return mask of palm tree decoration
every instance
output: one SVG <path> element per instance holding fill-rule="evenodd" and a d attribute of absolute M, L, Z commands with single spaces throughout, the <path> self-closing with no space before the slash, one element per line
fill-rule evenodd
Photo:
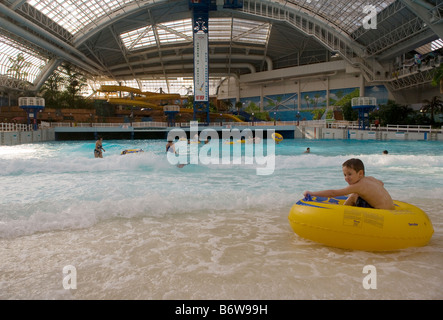
<path fill-rule="evenodd" d="M 431 125 L 435 125 L 434 114 L 443 112 L 443 101 L 439 96 L 435 96 L 430 100 L 423 100 L 424 104 L 420 110 L 421 112 L 428 113 L 429 111 L 430 115 Z"/>
<path fill-rule="evenodd" d="M 240 115 L 240 110 L 241 110 L 243 106 L 242 102 L 238 101 L 235 103 L 235 107 L 237 108 L 237 114 Z"/>
<path fill-rule="evenodd" d="M 26 61 L 26 59 L 23 54 L 24 53 L 21 53 L 17 54 L 16 58 L 9 57 L 9 62 L 11 66 L 8 68 L 7 73 L 11 75 L 13 77 L 20 80 L 24 80 L 28 77 L 28 73 L 24 70 L 28 69 L 32 64 L 31 63 Z"/>
<path fill-rule="evenodd" d="M 441 65 L 437 68 L 436 68 L 431 84 L 434 86 L 438 86 L 439 84 L 440 89 L 440 93 L 443 93 L 443 64 L 439 64 Z"/>
<path fill-rule="evenodd" d="M 65 83 L 65 79 L 61 76 L 59 72 L 54 72 L 46 81 L 41 88 L 40 91 L 45 99 L 45 103 L 47 107 L 53 108 L 59 106 L 59 101 L 61 97 L 61 90 Z"/>

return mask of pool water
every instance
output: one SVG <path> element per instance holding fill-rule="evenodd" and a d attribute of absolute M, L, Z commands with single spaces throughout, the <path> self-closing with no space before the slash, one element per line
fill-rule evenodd
<path fill-rule="evenodd" d="M 48 142 L 0 148 L 0 299 L 7 299 L 335 299 L 443 299 L 443 273 L 440 267 L 443 262 L 442 212 L 443 176 L 443 146 L 441 142 L 419 141 L 296 140 L 283 140 L 275 146 L 275 167 L 270 175 L 257 175 L 257 163 L 246 164 L 244 143 L 239 163 L 191 164 L 178 168 L 167 161 L 164 140 L 104 140 L 104 159 L 97 159 L 93 157 L 94 141 Z M 357 156 L 365 163 L 366 173 L 383 181 L 392 198 L 414 204 L 427 212 L 436 230 L 428 246 L 383 253 L 360 252 L 326 247 L 300 238 L 290 228 L 287 217 L 291 206 L 302 197 L 303 191 L 346 187 L 341 167 L 343 161 Z M 378 273 L 378 289 L 368 290 L 362 286 L 364 265 L 375 265 Z M 65 289 L 62 284 L 63 268 L 68 265 L 75 266 L 78 275 L 77 289 Z M 121 150 L 143 148 L 143 153 L 120 155 Z M 219 143 L 220 154 L 233 147 Z M 303 153 L 309 146 L 312 153 Z M 381 154 L 386 148 L 388 155 Z"/>

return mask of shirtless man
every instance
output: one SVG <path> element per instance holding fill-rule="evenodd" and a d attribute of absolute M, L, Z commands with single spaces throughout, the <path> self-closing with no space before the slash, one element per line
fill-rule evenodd
<path fill-rule="evenodd" d="M 350 159 L 343 163 L 342 168 L 345 180 L 349 185 L 345 188 L 341 189 L 317 191 L 317 192 L 306 191 L 303 193 L 306 198 L 307 195 L 325 197 L 334 197 L 346 195 L 350 195 L 344 204 L 347 205 L 372 208 L 394 210 L 394 205 L 393 200 L 385 188 L 383 182 L 373 177 L 366 177 L 365 175 L 363 162 L 358 159 Z"/>

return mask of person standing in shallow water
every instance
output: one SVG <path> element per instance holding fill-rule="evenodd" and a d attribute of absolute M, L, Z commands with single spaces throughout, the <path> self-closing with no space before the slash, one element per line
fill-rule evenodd
<path fill-rule="evenodd" d="M 100 136 L 99 135 L 95 145 L 94 154 L 95 158 L 103 158 L 103 154 L 102 152 L 106 150 L 102 147 L 103 138 Z"/>
<path fill-rule="evenodd" d="M 166 145 L 166 152 L 176 153 L 175 152 L 175 146 L 172 140 L 168 140 L 167 144 Z"/>

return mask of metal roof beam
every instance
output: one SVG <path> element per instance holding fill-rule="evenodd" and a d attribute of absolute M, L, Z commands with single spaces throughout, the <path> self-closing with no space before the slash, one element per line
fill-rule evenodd
<path fill-rule="evenodd" d="M 442 17 L 440 12 L 443 8 L 443 4 L 439 3 L 438 5 L 434 6 L 427 2 L 420 0 L 400 0 L 412 11 L 419 17 L 437 34 L 439 38 L 443 38 L 443 23 Z"/>
<path fill-rule="evenodd" d="M 263 17 L 269 19 L 287 22 L 298 30 L 307 35 L 316 39 L 331 51 L 339 53 L 346 61 L 352 65 L 360 67 L 369 81 L 376 79 L 374 75 L 384 69 L 373 57 L 367 57 L 365 48 L 354 41 L 349 37 L 344 35 L 330 25 L 324 23 L 320 20 L 288 6 L 283 6 L 278 3 L 274 3 L 257 0 L 245 0 L 243 8 L 238 10 L 246 14 Z"/>
<path fill-rule="evenodd" d="M 43 69 L 38 76 L 34 81 L 33 86 L 34 84 L 34 91 L 39 91 L 45 82 L 58 67 L 61 63 L 62 61 L 59 59 L 52 59 L 45 65 Z"/>
<path fill-rule="evenodd" d="M 60 48 L 36 36 L 1 17 L 0 18 L 0 27 L 12 32 L 26 40 L 31 42 L 61 58 L 78 66 L 83 69 L 92 74 L 97 74 L 98 70 L 94 68 L 90 65 L 76 57 L 66 52 Z"/>
<path fill-rule="evenodd" d="M 417 17 L 408 21 L 404 24 L 390 32 L 382 36 L 367 46 L 367 51 L 369 55 L 374 56 L 380 54 L 384 51 L 408 39 L 420 34 L 428 29 L 428 26 L 425 25 L 420 17 Z"/>
<path fill-rule="evenodd" d="M 81 60 L 84 69 L 86 65 L 86 70 L 90 70 L 92 66 L 101 71 L 103 71 L 101 67 L 78 50 L 69 44 L 53 35 L 15 12 L 3 4 L 0 3 L 0 12 L 17 22 L 14 24 L 1 17 L 2 25 L 13 25 L 13 29 L 21 31 L 16 31 L 24 38 L 38 45 L 46 41 L 33 35 L 24 29 L 17 26 L 16 23 L 23 25 L 36 33 L 40 36 L 56 44 L 69 52 L 62 55 L 58 54 L 60 57 L 64 57 L 69 60 Z M 53 48 L 58 48 L 48 42 L 47 43 L 46 48 L 52 47 Z M 55 53 L 55 51 L 59 52 L 62 50 L 48 50 Z M 75 54 L 78 58 L 74 57 Z"/>
<path fill-rule="evenodd" d="M 416 35 L 411 37 L 407 40 L 401 42 L 389 48 L 378 55 L 377 58 L 381 61 L 385 61 L 401 55 L 406 52 L 408 52 L 417 48 L 438 38 L 432 30 L 428 28 L 428 29 Z"/>

